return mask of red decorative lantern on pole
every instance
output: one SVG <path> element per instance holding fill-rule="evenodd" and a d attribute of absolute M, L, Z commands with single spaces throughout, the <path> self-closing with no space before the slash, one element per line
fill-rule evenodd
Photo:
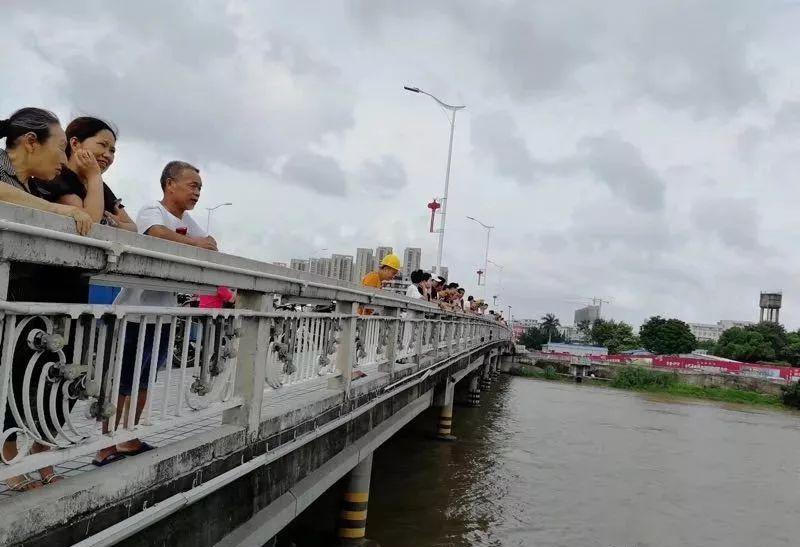
<path fill-rule="evenodd" d="M 427 205 L 427 206 L 431 211 L 430 228 L 430 232 L 433 233 L 434 231 L 434 223 L 436 211 L 441 208 L 441 204 L 437 202 L 435 197 L 432 202 Z"/>

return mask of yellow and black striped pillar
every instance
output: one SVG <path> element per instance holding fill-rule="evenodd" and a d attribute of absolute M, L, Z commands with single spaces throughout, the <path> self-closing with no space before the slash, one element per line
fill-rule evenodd
<path fill-rule="evenodd" d="M 437 439 L 445 441 L 455 441 L 456 437 L 451 434 L 452 428 L 452 422 L 453 410 L 452 397 L 449 404 L 441 406 L 438 427 Z"/>
<path fill-rule="evenodd" d="M 352 546 L 372 544 L 365 539 L 372 461 L 372 453 L 363 460 L 350 472 L 346 489 L 343 498 L 339 521 L 338 534 L 341 545 Z"/>
<path fill-rule="evenodd" d="M 474 407 L 480 406 L 480 398 L 479 375 L 476 373 L 471 376 L 469 389 L 468 396 L 468 405 Z"/>

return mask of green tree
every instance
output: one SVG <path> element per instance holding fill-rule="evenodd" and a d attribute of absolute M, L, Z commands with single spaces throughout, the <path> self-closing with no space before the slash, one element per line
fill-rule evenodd
<path fill-rule="evenodd" d="M 740 360 L 753 361 L 776 361 L 787 362 L 796 367 L 800 362 L 800 331 L 787 333 L 782 325 L 771 322 L 762 322 L 755 325 L 750 325 L 743 327 L 736 327 L 724 332 L 714 349 L 713 354 L 721 356 Z"/>
<path fill-rule="evenodd" d="M 770 341 L 761 333 L 749 327 L 734 327 L 723 332 L 714 350 L 714 354 L 719 356 L 737 360 L 748 361 L 773 360 L 776 358 L 776 353 Z"/>
<path fill-rule="evenodd" d="M 608 320 L 598 319 L 593 324 L 589 336 L 590 341 L 594 344 L 607 347 L 610 354 L 614 354 L 624 351 L 637 348 L 639 345 L 639 338 L 634 334 L 632 326 L 624 322 L 617 322 L 613 320 Z"/>
<path fill-rule="evenodd" d="M 639 336 L 643 347 L 656 354 L 677 354 L 690 352 L 695 349 L 697 342 L 696 338 L 691 332 L 688 324 L 677 319 L 668 319 L 657 316 L 653 316 L 641 326 Z"/>
<path fill-rule="evenodd" d="M 541 350 L 543 345 L 548 342 L 548 336 L 540 327 L 529 327 L 519 339 L 519 343 L 525 346 L 526 348 L 531 349 Z M 557 331 L 551 338 L 551 342 L 563 342 L 563 337 Z"/>
<path fill-rule="evenodd" d="M 788 333 L 786 338 L 787 342 L 783 354 L 783 358 L 788 362 L 794 366 L 798 366 L 800 363 L 800 331 L 798 332 L 792 332 Z"/>
<path fill-rule="evenodd" d="M 712 353 L 717 343 L 711 340 L 703 340 L 697 342 L 695 349 L 704 350 Z"/>
<path fill-rule="evenodd" d="M 541 318 L 540 329 L 548 338 L 552 339 L 558 336 L 558 329 L 560 326 L 560 321 L 553 313 L 549 313 Z"/>
<path fill-rule="evenodd" d="M 591 339 L 591 334 L 593 322 L 588 320 L 583 320 L 576 325 L 577 331 L 582 335 L 588 339 Z"/>

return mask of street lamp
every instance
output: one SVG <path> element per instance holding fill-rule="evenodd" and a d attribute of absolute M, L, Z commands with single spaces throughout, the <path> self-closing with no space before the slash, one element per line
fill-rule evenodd
<path fill-rule="evenodd" d="M 489 258 L 488 260 L 490 238 L 491 230 L 494 229 L 494 226 L 487 225 L 475 218 L 468 215 L 466 218 L 475 222 L 482 226 L 487 231 L 486 242 L 485 256 L 484 277 L 483 281 L 484 293 L 484 299 L 486 296 L 486 292 L 488 272 L 488 268 Z"/>
<path fill-rule="evenodd" d="M 208 234 L 210 227 L 210 221 L 212 212 L 221 207 L 233 205 L 231 202 L 224 202 L 210 208 L 206 208 L 208 212 L 207 215 L 207 220 L 206 233 Z"/>
<path fill-rule="evenodd" d="M 437 102 L 441 108 L 451 113 L 449 117 L 450 127 L 449 144 L 446 171 L 444 194 L 442 201 L 441 224 L 439 231 L 439 235 L 436 266 L 436 273 L 441 274 L 441 266 L 443 250 L 443 246 L 448 199 L 449 183 L 453 143 L 455 119 L 457 111 L 465 108 L 465 106 L 451 105 L 444 102 L 435 96 L 416 87 L 408 86 L 404 86 L 404 89 L 410 92 L 427 95 Z"/>

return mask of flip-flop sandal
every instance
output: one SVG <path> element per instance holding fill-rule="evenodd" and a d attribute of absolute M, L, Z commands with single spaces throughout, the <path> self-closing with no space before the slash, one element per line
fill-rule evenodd
<path fill-rule="evenodd" d="M 11 483 L 8 481 L 5 483 L 10 490 L 16 492 L 23 492 L 30 491 L 36 488 L 28 488 L 35 484 L 41 482 L 26 474 L 22 474 L 24 475 L 20 475 L 21 479 L 19 482 Z"/>
<path fill-rule="evenodd" d="M 101 467 L 113 463 L 117 461 L 125 458 L 124 454 L 117 452 L 116 453 L 112 453 L 106 456 L 100 460 L 94 459 L 92 460 L 92 464 L 98 467 Z"/>
<path fill-rule="evenodd" d="M 59 482 L 65 478 L 61 475 L 55 472 L 50 474 L 45 477 L 42 477 L 41 481 L 43 485 L 49 485 L 55 482 Z"/>
<path fill-rule="evenodd" d="M 133 456 L 141 454 L 155 449 L 155 447 L 151 445 L 146 442 L 142 441 L 137 449 L 128 451 L 124 450 L 118 450 L 118 454 L 125 456 Z"/>

